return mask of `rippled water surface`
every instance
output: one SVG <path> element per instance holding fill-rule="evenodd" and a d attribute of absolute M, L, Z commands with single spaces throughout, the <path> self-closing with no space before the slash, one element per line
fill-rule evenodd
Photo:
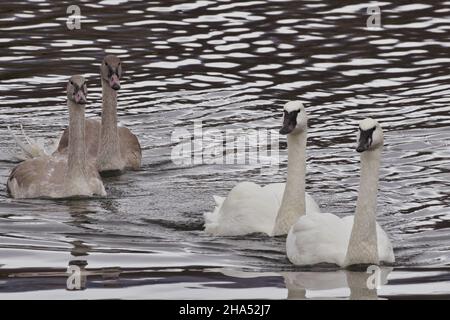
<path fill-rule="evenodd" d="M 378 203 L 378 219 L 393 241 L 397 264 L 385 272 L 387 283 L 378 290 L 379 297 L 450 297 L 450 54 L 450 1 L 431 1 L 412 4 L 408 1 L 380 1 L 382 29 L 366 29 L 368 3 L 353 1 L 149 1 L 81 1 L 81 30 L 67 30 L 66 23 L 68 1 L 13 1 L 0 7 L 0 298 L 216 298 L 352 298 L 375 294 L 354 290 L 364 274 L 332 270 L 300 270 L 291 266 L 284 253 L 285 239 L 254 235 L 235 238 L 211 237 L 202 232 L 203 214 L 214 207 L 213 195 L 225 195 L 239 181 L 250 180 L 261 184 L 285 181 L 287 157 L 285 139 L 281 138 L 280 169 L 261 175 L 260 165 L 178 165 L 171 162 L 172 132 L 177 129 L 193 130 L 194 121 L 202 121 L 203 129 L 278 129 L 281 124 L 281 106 L 288 100 L 299 99 L 305 102 L 309 116 L 307 185 L 322 209 L 344 217 L 354 211 L 358 179 L 358 156 L 353 150 L 357 121 L 370 115 L 383 123 L 385 137 Z M 89 89 L 88 117 L 100 117 L 101 93 L 98 66 L 105 53 L 117 54 L 123 61 L 124 76 L 119 94 L 119 119 L 139 137 L 143 148 L 143 170 L 105 179 L 108 198 L 88 200 L 13 200 L 7 197 L 5 183 L 15 163 L 16 146 L 7 130 L 9 124 L 18 133 L 20 123 L 33 138 L 56 140 L 68 123 L 64 87 L 69 75 L 80 73 L 87 77 Z M 87 269 L 86 290 L 74 292 L 66 290 L 67 266 L 75 264 Z"/>

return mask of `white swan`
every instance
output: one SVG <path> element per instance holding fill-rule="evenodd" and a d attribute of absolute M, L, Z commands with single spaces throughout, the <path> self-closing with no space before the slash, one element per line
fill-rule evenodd
<path fill-rule="evenodd" d="M 69 111 L 69 127 L 70 131 L 69 138 L 68 154 L 64 155 L 42 156 L 27 160 L 21 163 L 12 170 L 7 182 L 7 189 L 10 195 L 14 198 L 37 198 L 41 197 L 50 198 L 63 198 L 75 196 L 80 196 L 107 195 L 97 170 L 94 164 L 87 161 L 85 146 L 85 107 L 87 90 L 85 80 L 82 76 L 72 76 L 67 85 L 67 103 Z"/>
<path fill-rule="evenodd" d="M 120 88 L 120 79 L 122 75 L 122 65 L 120 60 L 117 56 L 111 55 L 107 55 L 103 60 L 100 67 L 102 90 L 102 116 L 101 121 L 92 119 L 86 120 L 86 131 L 88 156 L 96 160 L 97 169 L 100 173 L 114 171 L 119 172 L 127 169 L 138 170 L 141 165 L 141 160 L 142 156 L 141 149 L 138 139 L 128 128 L 117 125 L 117 92 Z M 67 152 L 69 131 L 66 129 L 61 137 L 58 147 L 57 153 L 63 153 Z"/>
<path fill-rule="evenodd" d="M 361 264 L 378 264 L 382 262 L 393 263 L 395 259 L 392 246 L 387 235 L 376 222 L 376 203 L 381 155 L 384 138 L 382 128 L 375 120 L 365 119 L 359 123 L 359 134 L 357 151 L 361 153 L 361 169 L 360 186 L 355 215 L 341 218 L 329 213 L 323 213 L 319 215 L 309 215 L 303 216 L 294 224 L 289 232 L 286 243 L 287 256 L 294 265 L 314 265 L 320 263 L 331 263 L 344 267 Z"/>
<path fill-rule="evenodd" d="M 305 193 L 306 151 L 307 125 L 307 117 L 305 109 L 301 102 L 288 102 L 284 107 L 284 121 L 280 134 L 288 134 L 288 172 L 286 184 L 280 183 L 270 184 L 263 187 L 251 182 L 241 182 L 233 188 L 226 198 L 214 197 L 217 205 L 213 212 L 205 214 L 205 232 L 214 235 L 227 235 L 231 236 L 255 233 L 264 233 L 270 236 L 286 234 L 301 214 L 319 212 L 319 208 L 311 196 Z"/>

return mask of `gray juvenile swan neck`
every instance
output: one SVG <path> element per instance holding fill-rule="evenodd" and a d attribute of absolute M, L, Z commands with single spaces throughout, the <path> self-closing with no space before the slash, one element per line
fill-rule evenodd
<path fill-rule="evenodd" d="M 69 134 L 68 157 L 68 180 L 74 180 L 87 177 L 86 168 L 87 161 L 86 161 L 85 138 L 85 107 L 70 100 L 68 100 L 69 118 Z"/>
<path fill-rule="evenodd" d="M 120 144 L 117 121 L 117 91 L 111 88 L 110 84 L 106 80 L 102 79 L 102 84 L 103 98 L 102 102 L 101 135 L 99 149 L 99 154 L 97 162 L 100 171 L 107 170 L 122 170 L 124 165 L 123 163 L 120 150 Z"/>
<path fill-rule="evenodd" d="M 100 71 L 102 87 L 102 114 L 100 138 L 100 142 L 97 159 L 97 168 L 99 172 L 116 171 L 121 171 L 125 168 L 125 163 L 122 158 L 117 120 L 117 92 L 120 88 L 120 80 L 122 73 L 122 67 L 120 59 L 116 56 L 112 55 L 107 55 L 103 60 L 100 66 Z"/>

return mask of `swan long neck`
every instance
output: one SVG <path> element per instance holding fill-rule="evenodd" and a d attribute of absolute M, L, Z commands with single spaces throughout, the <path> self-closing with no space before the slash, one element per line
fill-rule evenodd
<path fill-rule="evenodd" d="M 379 169 L 380 165 L 382 148 L 380 147 L 374 150 L 361 153 L 361 173 L 359 191 L 353 225 L 345 261 L 346 266 L 361 264 L 379 264 L 376 224 L 376 210 L 379 175 Z"/>
<path fill-rule="evenodd" d="M 101 172 L 102 168 L 106 170 L 121 169 L 123 168 L 116 168 L 121 161 L 120 144 L 117 121 L 117 92 L 109 86 L 109 84 L 102 78 L 102 107 L 101 130 L 101 134 L 97 164 Z"/>
<path fill-rule="evenodd" d="M 273 233 L 275 235 L 287 234 L 290 228 L 298 219 L 302 215 L 306 214 L 305 191 L 306 156 L 306 150 L 307 132 L 305 128 L 302 132 L 294 134 L 289 134 L 287 138 L 288 142 L 288 166 L 287 181 L 285 187 L 281 205 L 276 218 Z"/>
<path fill-rule="evenodd" d="M 85 107 L 70 100 L 68 100 L 69 116 L 69 132 L 68 155 L 68 169 L 66 178 L 69 183 L 76 181 L 80 179 L 85 179 L 87 176 L 86 167 L 87 163 L 86 159 L 85 138 Z"/>

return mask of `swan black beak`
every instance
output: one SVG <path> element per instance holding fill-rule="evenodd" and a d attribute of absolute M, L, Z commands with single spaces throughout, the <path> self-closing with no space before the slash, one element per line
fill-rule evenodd
<path fill-rule="evenodd" d="M 358 145 L 356 149 L 357 152 L 360 153 L 361 153 L 368 150 L 368 146 L 364 145 Z"/>
<path fill-rule="evenodd" d="M 281 134 L 286 135 L 292 132 L 296 127 L 297 123 L 297 119 L 298 111 L 294 111 L 289 113 L 286 111 L 284 111 L 284 114 L 283 125 L 279 132 Z"/>
<path fill-rule="evenodd" d="M 361 153 L 368 150 L 369 149 L 371 145 L 373 140 L 372 136 L 374 131 L 377 128 L 371 128 L 373 129 L 365 130 L 360 129 L 360 136 L 356 150 L 359 153 Z"/>

